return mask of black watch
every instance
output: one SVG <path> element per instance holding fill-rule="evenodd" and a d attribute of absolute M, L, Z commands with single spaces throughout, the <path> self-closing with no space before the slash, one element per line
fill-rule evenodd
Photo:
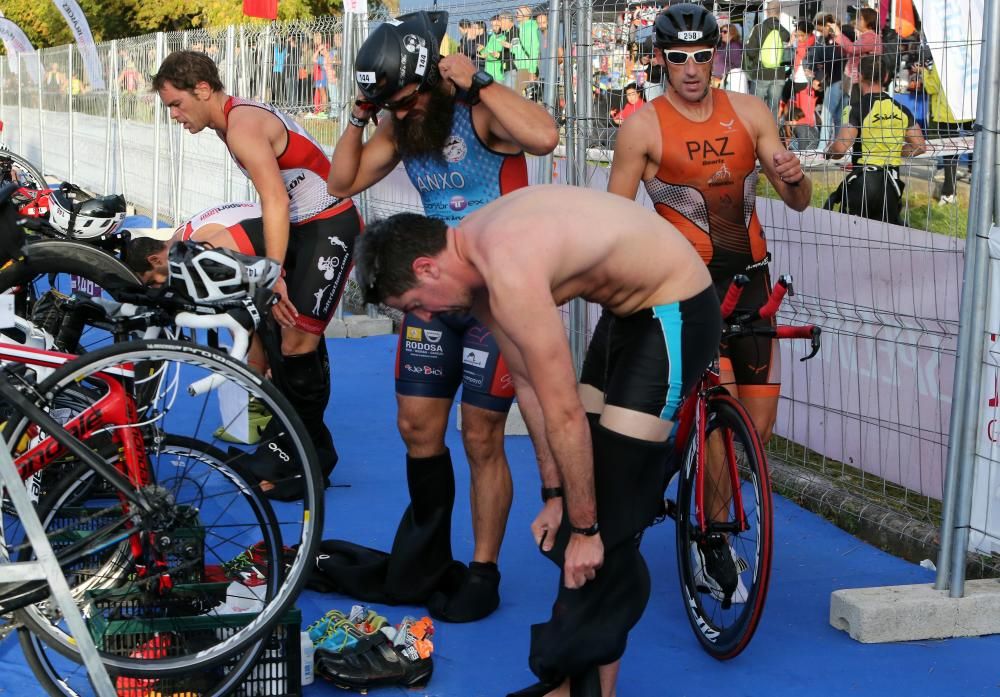
<path fill-rule="evenodd" d="M 587 528 L 579 528 L 571 525 L 570 528 L 571 533 L 589 537 L 596 536 L 599 532 L 599 526 L 597 521 Z"/>
<path fill-rule="evenodd" d="M 563 497 L 564 493 L 562 487 L 545 487 L 543 486 L 541 490 L 542 501 L 546 502 L 551 499 Z"/>
<path fill-rule="evenodd" d="M 470 105 L 474 105 L 480 103 L 480 90 L 494 83 L 494 78 L 487 72 L 483 70 L 479 70 L 473 75 L 471 85 L 466 91 L 466 100 Z"/>

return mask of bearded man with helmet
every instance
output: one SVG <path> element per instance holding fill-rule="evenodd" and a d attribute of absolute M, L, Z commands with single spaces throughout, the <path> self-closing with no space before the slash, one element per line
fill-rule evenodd
<path fill-rule="evenodd" d="M 374 560 L 367 556 L 374 551 L 344 543 L 324 543 L 322 568 L 332 586 L 350 595 L 388 602 L 426 603 L 433 616 L 448 621 L 473 621 L 489 615 L 499 604 L 499 572 L 496 565 L 512 498 L 512 486 L 503 443 L 506 417 L 514 396 L 511 379 L 490 331 L 470 316 L 457 316 L 425 322 L 408 314 L 402 327 L 396 365 L 396 385 L 399 430 L 407 448 L 407 478 L 411 502 L 398 529 L 391 554 Z M 348 197 L 374 186 L 401 162 L 422 200 L 425 214 L 452 223 L 506 193 L 528 185 L 525 153 L 548 155 L 558 143 L 557 125 L 545 109 L 495 81 L 462 53 L 441 57 L 439 48 L 447 27 L 447 12 L 414 12 L 377 26 L 358 50 L 355 65 L 359 97 L 333 153 L 327 189 L 332 196 Z M 451 458 L 444 439 L 454 395 L 462 384 L 462 436 L 471 469 L 474 553 L 468 569 L 452 559 L 450 536 L 454 481 Z M 367 126 L 381 110 L 387 111 L 366 143 L 363 138 Z M 365 560 L 366 574 L 358 570 L 359 553 Z"/>

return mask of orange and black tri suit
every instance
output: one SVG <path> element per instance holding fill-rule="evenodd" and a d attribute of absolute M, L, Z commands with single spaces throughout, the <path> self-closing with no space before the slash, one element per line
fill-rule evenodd
<path fill-rule="evenodd" d="M 752 280 L 744 290 L 740 306 L 753 309 L 764 303 L 771 289 L 768 267 L 769 257 L 763 228 L 756 211 L 755 202 L 758 174 L 755 142 L 735 112 L 725 90 L 712 89 L 713 112 L 705 122 L 692 122 L 675 109 L 665 95 L 653 100 L 661 133 L 662 150 L 658 172 L 644 183 L 657 212 L 676 227 L 694 246 L 707 266 L 720 299 L 724 296 L 734 275 L 745 272 Z M 772 339 L 748 337 L 730 341 L 721 347 L 722 359 L 731 363 L 736 382 L 741 388 L 742 396 L 776 396 L 780 381 L 780 359 Z"/>

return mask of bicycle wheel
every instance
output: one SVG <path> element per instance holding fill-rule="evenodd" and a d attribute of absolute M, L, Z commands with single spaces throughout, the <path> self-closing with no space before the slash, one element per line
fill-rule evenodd
<path fill-rule="evenodd" d="M 727 394 L 709 396 L 706 411 L 703 442 L 694 434 L 689 440 L 678 486 L 677 551 L 681 590 L 687 617 L 702 647 L 712 656 L 721 660 L 733 658 L 748 645 L 758 625 L 765 602 L 769 580 L 772 548 L 772 516 L 770 487 L 765 456 L 756 431 L 742 404 Z M 717 467 L 705 466 L 708 450 L 717 453 L 715 461 L 725 463 Z M 698 471 L 704 466 L 703 491 L 698 491 Z"/>
<path fill-rule="evenodd" d="M 33 317 L 36 304 L 50 290 L 61 296 L 82 295 L 92 298 L 114 300 L 118 291 L 142 289 L 142 283 L 129 268 L 117 258 L 89 244 L 75 240 L 41 239 L 26 244 L 24 257 L 13 260 L 0 271 L 0 293 L 10 291 L 16 295 L 16 312 L 29 320 Z M 63 332 L 65 338 L 56 345 L 61 350 L 78 353 L 109 343 L 113 339 L 109 333 L 92 325 L 93 317 L 77 312 L 70 318 L 57 314 L 48 321 L 35 315 L 36 322 L 55 336 Z"/>
<path fill-rule="evenodd" d="M 16 183 L 23 187 L 35 189 L 43 189 L 47 188 L 44 176 L 37 168 L 24 158 L 8 150 L 0 150 L 0 181 Z"/>
<path fill-rule="evenodd" d="M 146 442 L 157 442 L 168 434 L 180 434 L 218 448 L 226 447 L 213 435 L 220 427 L 232 433 L 248 415 L 233 405 L 253 398 L 271 419 L 256 449 L 228 448 L 223 462 L 204 463 L 201 459 L 161 457 L 154 447 L 146 450 L 148 466 L 137 469 L 119 455 L 115 468 L 128 474 L 145 502 L 119 500 L 119 506 L 84 512 L 75 524 L 71 515 L 49 533 L 65 573 L 78 585 L 80 564 L 95 553 L 127 541 L 131 555 L 129 572 L 104 575 L 102 563 L 83 604 L 104 662 L 110 671 L 161 679 L 212 666 L 249 649 L 281 620 L 301 589 L 311 565 L 322 526 L 320 480 L 310 440 L 289 404 L 270 383 L 226 355 L 198 346 L 172 341 L 127 342 L 92 352 L 59 368 L 36 390 L 50 406 L 65 391 L 82 386 L 105 397 L 123 385 L 136 407 L 130 423 L 140 423 Z M 18 620 L 56 651 L 78 661 L 78 651 L 47 599 L 17 611 Z M 226 583 L 204 583 L 219 578 L 220 568 L 253 586 L 259 611 L 241 616 L 237 627 L 221 619 Z M 23 418 L 3 432 L 21 466 L 29 466 L 52 454 L 23 440 L 31 425 Z M 81 440 L 99 453 L 108 452 L 108 440 L 135 447 L 136 428 L 109 430 L 92 421 Z M 276 464 L 272 453 L 280 457 L 279 467 L 270 471 L 275 488 L 245 473 L 263 463 Z M 275 518 L 264 525 L 247 502 L 266 497 Z M 94 403 L 76 423 L 86 423 L 113 406 Z M 288 486 L 296 487 L 297 500 L 275 500 L 272 496 Z M 7 537 L 7 559 L 18 558 L 22 551 Z M 99 491 L 113 492 L 112 483 L 97 475 Z M 197 395 L 192 387 L 208 379 L 213 388 Z M 154 637 L 170 637 L 158 643 L 150 650 Z M 125 614 L 125 626 L 114 624 Z"/>
<path fill-rule="evenodd" d="M 116 503 L 115 498 L 101 488 L 93 470 L 81 465 L 42 500 L 37 509 L 45 530 L 60 528 L 62 537 L 77 532 L 80 518 L 76 513 L 81 510 L 101 510 Z M 45 643 L 23 626 L 18 632 L 22 652 L 40 684 L 48 694 L 66 697 L 87 697 L 93 693 L 85 667 L 48 649 Z M 227 661 L 226 670 L 204 671 L 199 677 L 198 693 L 204 697 L 223 697 L 232 693 L 252 667 L 265 642 L 261 643 L 238 658 Z M 151 443 L 158 457 L 168 457 L 175 465 L 193 459 L 216 469 L 224 469 L 227 455 L 213 446 L 185 437 L 166 435 L 157 443 Z M 74 594 L 82 599 L 89 583 L 105 583 L 111 578 L 115 568 L 126 571 L 130 560 L 127 544 L 123 543 L 117 547 L 106 550 L 97 558 L 85 560 L 73 569 L 77 583 L 71 583 Z M 246 499 L 247 508 L 255 515 L 255 524 L 266 530 L 278 531 L 270 503 L 251 487 L 243 486 L 241 493 Z M 170 692 L 173 686 L 145 681 L 143 694 L 154 689 Z M 193 683 L 185 676 L 187 692 Z M 273 540 L 272 544 L 280 547 L 280 540 Z"/>

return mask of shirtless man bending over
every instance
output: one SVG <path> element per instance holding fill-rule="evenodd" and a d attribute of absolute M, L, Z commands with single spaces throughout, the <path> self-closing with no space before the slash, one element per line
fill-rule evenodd
<path fill-rule="evenodd" d="M 357 261 L 360 282 L 371 302 L 383 302 L 426 320 L 441 313 L 470 312 L 493 332 L 512 374 L 518 399 L 542 467 L 542 485 L 549 498 L 531 529 L 543 552 L 563 569 L 559 592 L 550 621 L 533 627 L 530 666 L 541 682 L 515 695 L 568 695 L 571 681 L 576 694 L 612 695 L 628 632 L 640 618 L 649 596 L 649 575 L 634 538 L 661 509 L 667 442 L 680 401 L 715 356 L 721 325 L 719 306 L 707 268 L 691 245 L 667 220 L 623 197 L 564 186 L 538 186 L 513 192 L 468 215 L 455 226 L 414 214 L 400 214 L 370 226 L 361 241 Z M 578 395 L 574 367 L 558 307 L 577 296 L 602 305 L 614 316 L 603 346 L 588 349 L 608 352 L 605 407 L 591 426 Z"/>

